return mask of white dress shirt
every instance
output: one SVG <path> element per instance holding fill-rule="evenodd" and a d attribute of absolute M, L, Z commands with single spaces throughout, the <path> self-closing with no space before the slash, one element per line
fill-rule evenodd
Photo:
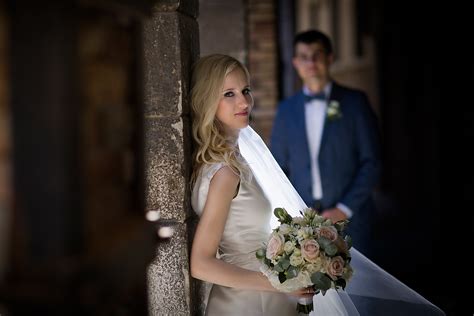
<path fill-rule="evenodd" d="M 329 83 L 324 87 L 323 91 L 326 96 L 326 101 L 313 99 L 309 102 L 305 103 L 305 114 L 306 132 L 310 156 L 312 183 L 312 194 L 314 199 L 318 200 L 322 199 L 323 195 L 319 165 L 317 158 L 319 154 L 320 147 L 327 108 L 327 99 L 330 94 L 333 83 Z M 338 203 L 336 206 L 350 218 L 352 215 L 352 210 L 342 203 Z M 309 95 L 313 93 L 305 86 L 303 89 L 304 94 Z"/>

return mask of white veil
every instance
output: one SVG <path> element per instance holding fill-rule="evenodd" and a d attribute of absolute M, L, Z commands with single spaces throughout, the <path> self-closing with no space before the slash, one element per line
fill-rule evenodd
<path fill-rule="evenodd" d="M 329 290 L 324 297 L 320 294 L 314 296 L 314 311 L 312 315 L 400 315 L 445 315 L 444 312 L 417 293 L 372 262 L 353 247 L 350 252 L 352 257 L 351 264 L 354 270 L 354 274 L 345 291 Z M 256 179 L 272 205 L 272 210 L 276 207 L 284 207 L 291 216 L 299 216 L 299 211 L 307 207 L 282 170 L 259 135 L 250 126 L 240 131 L 239 142 L 240 152 L 249 165 Z M 278 225 L 277 219 L 272 215 L 272 229 Z"/>

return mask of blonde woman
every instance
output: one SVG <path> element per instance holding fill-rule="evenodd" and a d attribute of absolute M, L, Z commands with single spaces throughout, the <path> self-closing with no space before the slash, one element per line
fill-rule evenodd
<path fill-rule="evenodd" d="M 193 118 L 193 135 L 196 145 L 194 164 L 192 199 L 193 210 L 201 217 L 194 237 L 191 255 L 191 273 L 193 277 L 209 282 L 213 284 L 207 305 L 206 315 L 296 315 L 296 297 L 312 297 L 313 293 L 312 289 L 301 289 L 288 295 L 277 291 L 259 270 L 259 264 L 254 253 L 268 238 L 270 231 L 271 206 L 239 152 L 238 143 L 239 131 L 249 125 L 249 115 L 253 105 L 253 99 L 250 88 L 248 71 L 239 61 L 227 55 L 211 55 L 202 58 L 196 63 L 193 70 L 191 99 Z"/>

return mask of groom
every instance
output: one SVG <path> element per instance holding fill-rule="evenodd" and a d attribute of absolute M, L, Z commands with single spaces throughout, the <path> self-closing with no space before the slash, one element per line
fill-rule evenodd
<path fill-rule="evenodd" d="M 317 209 L 321 214 L 334 222 L 346 219 L 350 221 L 347 232 L 352 238 L 354 247 L 365 255 L 371 255 L 371 232 L 374 213 L 374 204 L 372 198 L 372 192 L 379 178 L 380 168 L 380 148 L 377 121 L 365 93 L 339 85 L 330 78 L 329 70 L 334 58 L 331 41 L 326 35 L 316 30 L 310 30 L 296 35 L 293 45 L 294 51 L 293 64 L 303 82 L 303 90 L 283 101 L 279 105 L 273 127 L 271 141 L 271 150 L 275 158 L 307 205 Z"/>

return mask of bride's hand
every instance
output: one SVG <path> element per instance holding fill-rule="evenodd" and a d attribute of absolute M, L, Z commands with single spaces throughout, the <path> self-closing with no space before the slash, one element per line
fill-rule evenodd
<path fill-rule="evenodd" d="M 300 298 L 302 297 L 307 298 L 311 298 L 314 296 L 315 292 L 313 288 L 312 287 L 308 287 L 306 288 L 302 288 L 298 290 L 288 293 L 289 295 L 294 296 Z"/>

